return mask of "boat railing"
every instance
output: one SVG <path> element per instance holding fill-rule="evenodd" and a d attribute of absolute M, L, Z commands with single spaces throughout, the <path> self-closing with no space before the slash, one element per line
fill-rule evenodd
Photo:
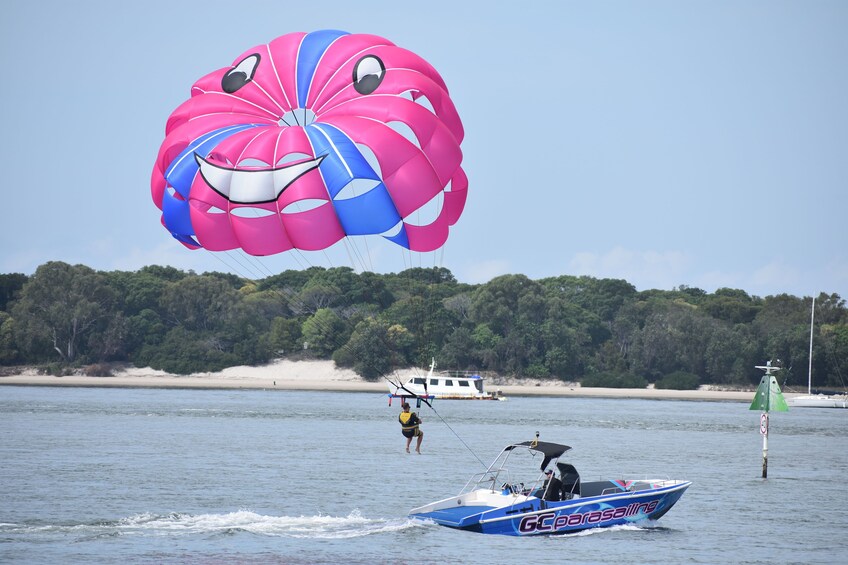
<path fill-rule="evenodd" d="M 447 370 L 442 372 L 444 374 L 450 377 L 457 378 L 479 376 L 483 378 L 486 378 L 494 375 L 494 373 L 489 371 L 467 370 Z"/>
<path fill-rule="evenodd" d="M 474 474 L 467 482 L 460 491 L 459 496 L 479 488 L 486 488 L 494 492 L 499 492 L 521 496 L 528 497 L 542 488 L 542 480 L 538 479 L 534 481 L 526 482 L 512 482 L 519 479 L 513 479 L 508 469 L 504 468 L 500 468 Z"/>
<path fill-rule="evenodd" d="M 628 492 L 644 490 L 658 486 L 660 487 L 677 483 L 668 476 L 646 476 L 640 478 L 632 477 L 621 479 L 623 483 L 627 483 L 626 489 L 619 486 L 612 486 L 603 489 L 600 494 L 603 495 L 615 494 L 621 492 Z M 606 482 L 607 479 L 599 478 L 598 482 Z M 643 486 L 648 482 L 652 487 Z M 588 484 L 584 481 L 584 485 Z"/>
<path fill-rule="evenodd" d="M 505 469 L 493 469 L 483 472 L 476 473 L 470 477 L 459 493 L 460 495 L 486 485 L 490 485 L 490 490 L 494 491 L 499 489 L 499 485 L 503 483 L 507 484 L 511 484 L 509 478 L 509 471 Z"/>
<path fill-rule="evenodd" d="M 540 488 L 543 483 L 544 476 L 540 476 L 534 481 L 518 482 L 521 478 L 530 479 L 525 470 L 520 472 L 513 476 L 507 466 L 511 454 L 516 446 L 512 445 L 505 447 L 485 471 L 472 474 L 458 494 L 462 495 L 482 487 L 495 492 L 510 493 L 518 495 L 530 496 Z M 559 459 L 558 457 L 551 462 L 555 466 Z"/>

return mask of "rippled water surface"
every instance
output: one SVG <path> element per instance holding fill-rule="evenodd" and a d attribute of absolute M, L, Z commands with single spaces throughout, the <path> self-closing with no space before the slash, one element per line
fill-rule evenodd
<path fill-rule="evenodd" d="M 761 442 L 758 413 L 739 403 L 658 401 L 627 399 L 513 398 L 506 402 L 442 401 L 420 409 L 426 434 L 422 455 L 406 455 L 396 419 L 399 406 L 388 407 L 385 395 L 352 393 L 12 387 L 0 387 L 0 561 L 26 563 L 464 563 L 828 563 L 843 562 L 848 502 L 844 481 L 848 473 L 848 410 L 797 409 L 771 416 L 768 480 L 761 479 Z M 507 443 L 531 439 L 537 430 L 543 439 L 573 446 L 569 459 L 586 478 L 621 475 L 684 478 L 694 483 L 676 506 L 658 522 L 556 537 L 523 539 L 467 533 L 407 520 L 408 509 L 457 492 L 482 461 L 490 462 Z"/>

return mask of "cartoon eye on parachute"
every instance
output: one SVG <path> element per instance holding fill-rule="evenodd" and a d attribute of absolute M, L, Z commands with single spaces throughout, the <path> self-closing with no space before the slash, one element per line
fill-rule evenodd
<path fill-rule="evenodd" d="M 243 53 L 233 64 L 199 79 L 191 88 L 191 97 L 171 114 L 152 175 L 151 190 L 166 229 L 186 247 L 222 251 L 240 248 L 252 255 L 265 256 L 293 249 L 320 251 L 350 236 L 381 236 L 412 251 L 433 251 L 442 246 L 462 212 L 467 195 L 467 179 L 461 167 L 463 127 L 441 76 L 423 59 L 378 36 L 325 30 L 309 33 L 291 33 Z M 423 222 L 420 210 L 432 210 Z"/>

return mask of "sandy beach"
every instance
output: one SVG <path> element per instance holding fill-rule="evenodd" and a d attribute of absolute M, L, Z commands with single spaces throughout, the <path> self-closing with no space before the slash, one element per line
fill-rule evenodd
<path fill-rule="evenodd" d="M 301 361 L 279 360 L 268 365 L 253 367 L 241 366 L 228 368 L 217 373 L 199 373 L 188 375 L 175 375 L 148 368 L 125 368 L 108 377 L 98 377 L 77 375 L 58 377 L 37 374 L 36 370 L 26 370 L 18 374 L 0 377 L 0 385 L 37 386 L 186 388 L 209 389 L 253 389 L 356 392 L 388 392 L 383 381 L 367 382 L 351 370 L 336 368 L 332 361 Z M 591 397 L 750 402 L 755 390 L 743 391 L 721 390 L 704 387 L 698 390 L 684 391 L 655 389 L 651 388 L 638 389 L 590 388 L 559 381 L 539 381 L 527 379 L 485 383 L 488 391 L 499 390 L 505 396 L 540 396 Z M 396 378 L 405 379 L 413 375 L 424 375 L 427 371 L 413 369 L 396 373 Z"/>

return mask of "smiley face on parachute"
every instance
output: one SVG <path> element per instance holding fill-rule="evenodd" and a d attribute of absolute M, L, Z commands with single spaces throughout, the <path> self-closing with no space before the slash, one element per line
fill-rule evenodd
<path fill-rule="evenodd" d="M 199 79 L 191 89 L 191 97 L 171 114 L 152 175 L 151 189 L 154 202 L 162 211 L 162 224 L 185 246 L 219 251 L 240 248 L 253 255 L 268 255 L 293 249 L 322 250 L 349 236 L 378 235 L 413 251 L 431 251 L 442 246 L 462 212 L 466 200 L 467 179 L 461 167 L 463 127 L 440 74 L 422 58 L 378 36 L 331 31 L 288 34 L 243 53 L 233 64 Z M 424 205 L 437 210 L 425 224 L 417 220 Z"/>

